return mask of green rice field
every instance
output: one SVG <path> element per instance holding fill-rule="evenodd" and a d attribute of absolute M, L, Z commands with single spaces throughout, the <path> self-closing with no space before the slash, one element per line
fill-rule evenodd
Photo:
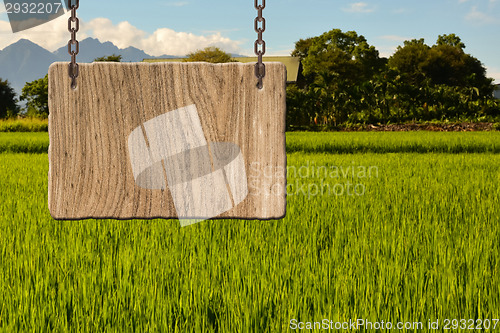
<path fill-rule="evenodd" d="M 272 221 L 216 220 L 181 228 L 177 220 L 108 220 L 54 221 L 47 208 L 48 133 L 0 133 L 0 332 L 282 332 L 295 331 L 295 323 L 307 324 L 327 320 L 333 324 L 359 320 L 392 323 L 393 331 L 428 332 L 428 321 L 440 320 L 438 331 L 444 331 L 445 319 L 467 320 L 467 327 L 490 324 L 489 332 L 500 331 L 500 169 L 500 132 L 448 133 L 413 132 L 402 133 L 293 133 L 287 134 L 288 190 L 286 219 Z M 423 323 L 422 329 L 417 326 L 395 329 L 398 323 Z M 383 332 L 388 330 L 359 326 L 356 331 Z"/>

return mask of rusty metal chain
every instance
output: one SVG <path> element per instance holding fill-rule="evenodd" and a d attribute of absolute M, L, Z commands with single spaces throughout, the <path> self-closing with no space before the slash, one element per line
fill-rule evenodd
<path fill-rule="evenodd" d="M 262 14 L 264 7 L 265 9 L 266 1 L 262 0 L 262 4 L 259 6 L 259 0 L 255 0 L 255 7 L 258 11 L 258 15 L 255 19 L 254 27 L 256 32 L 258 33 L 258 37 L 254 45 L 254 53 L 258 56 L 258 60 L 255 66 L 255 74 L 258 80 L 257 87 L 262 90 L 263 84 L 263 79 L 266 73 L 265 66 L 263 62 L 262 58 L 265 53 L 266 49 L 266 44 L 262 37 L 263 33 L 266 28 L 266 23 L 265 19 Z M 258 24 L 261 23 L 261 26 Z M 261 49 L 258 47 L 261 46 Z"/>
<path fill-rule="evenodd" d="M 76 62 L 76 56 L 79 52 L 79 43 L 76 38 L 76 34 L 79 30 L 79 20 L 76 15 L 76 11 L 79 6 L 79 0 L 74 0 L 76 4 L 72 4 L 73 0 L 69 0 L 71 12 L 71 16 L 68 20 L 68 30 L 71 34 L 71 38 L 68 43 L 68 52 L 71 57 L 71 62 L 69 63 L 68 72 L 69 76 L 71 79 L 71 88 L 74 89 L 76 88 L 76 79 L 79 74 L 79 68 Z M 75 46 L 75 50 L 71 49 L 74 44 Z"/>

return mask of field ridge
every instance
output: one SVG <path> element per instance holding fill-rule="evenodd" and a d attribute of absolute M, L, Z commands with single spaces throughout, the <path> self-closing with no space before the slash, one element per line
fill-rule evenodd
<path fill-rule="evenodd" d="M 378 154 L 393 153 L 448 153 L 452 154 L 471 153 L 485 153 L 500 154 L 500 132 L 373 132 L 289 132 L 287 136 L 287 153 L 302 152 L 308 153 L 353 154 L 374 153 Z M 49 145 L 49 138 L 48 133 L 0 133 L 0 153 L 18 153 L 41 154 L 47 153 Z"/>

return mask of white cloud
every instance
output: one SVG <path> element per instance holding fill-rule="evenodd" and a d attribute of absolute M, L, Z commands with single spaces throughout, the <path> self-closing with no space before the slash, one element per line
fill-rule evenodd
<path fill-rule="evenodd" d="M 143 50 L 150 55 L 157 56 L 165 54 L 183 56 L 190 52 L 209 46 L 217 46 L 227 52 L 236 53 L 241 51 L 240 45 L 243 41 L 235 41 L 222 36 L 220 32 L 203 35 L 197 35 L 186 32 L 177 32 L 168 28 L 160 28 L 152 33 L 148 33 L 135 27 L 126 21 L 114 24 L 108 18 L 97 18 L 87 22 L 81 22 L 79 31 L 77 35 L 78 40 L 82 40 L 88 37 L 98 38 L 101 42 L 109 41 L 121 48 L 133 46 Z M 52 52 L 68 43 L 69 35 L 67 28 L 67 23 L 69 12 L 59 18 L 37 27 L 14 34 L 11 32 L 10 23 L 0 20 L 0 50 L 22 38 L 26 38 Z"/>
<path fill-rule="evenodd" d="M 342 9 L 346 12 L 359 13 L 369 13 L 374 11 L 374 8 L 370 6 L 365 2 L 355 2 L 357 3 L 353 3 L 347 7 Z"/>
<path fill-rule="evenodd" d="M 470 12 L 465 16 L 466 20 L 472 23 L 484 25 L 485 24 L 499 24 L 500 22 L 500 21 L 497 17 L 491 16 L 478 10 L 477 6 L 473 6 Z"/>
<path fill-rule="evenodd" d="M 196 35 L 192 33 L 184 32 L 177 32 L 168 28 L 159 28 L 151 34 L 141 30 L 125 21 L 114 25 L 108 18 L 96 18 L 87 23 L 85 31 L 90 35 L 97 38 L 101 41 L 109 41 L 121 48 L 133 46 L 143 50 L 147 53 L 151 55 L 157 56 L 165 54 L 174 55 L 185 55 L 190 52 L 209 46 L 217 46 L 228 52 L 237 53 L 240 49 L 241 41 L 234 41 L 228 38 L 222 36 L 220 32 L 204 35 Z"/>

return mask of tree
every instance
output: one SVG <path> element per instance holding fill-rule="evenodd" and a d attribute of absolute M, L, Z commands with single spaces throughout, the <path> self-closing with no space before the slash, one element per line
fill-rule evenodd
<path fill-rule="evenodd" d="M 375 47 L 368 44 L 365 38 L 354 31 L 343 32 L 339 29 L 334 29 L 313 39 L 305 57 L 303 63 L 304 74 L 327 72 L 327 73 L 334 74 L 354 84 L 370 79 L 376 73 L 380 71 L 383 67 L 383 60 L 379 59 L 379 54 Z"/>
<path fill-rule="evenodd" d="M 428 84 L 436 85 L 441 84 L 457 87 L 474 87 L 480 90 L 480 95 L 485 96 L 492 93 L 491 80 L 486 77 L 486 70 L 478 59 L 464 52 L 465 44 L 461 42 L 460 38 L 454 34 L 439 36 L 436 44 L 431 47 L 425 44 L 424 39 L 407 41 L 404 42 L 404 46 L 399 46 L 396 52 L 389 60 L 389 66 L 399 72 L 406 83 L 417 86 L 422 86 Z"/>
<path fill-rule="evenodd" d="M 22 90 L 21 100 L 27 100 L 27 115 L 32 116 L 45 118 L 49 115 L 48 102 L 48 75 L 44 76 L 46 77 L 26 83 Z"/>
<path fill-rule="evenodd" d="M 317 37 L 311 37 L 313 38 L 301 39 L 295 43 L 295 49 L 292 51 L 291 56 L 295 57 L 299 57 L 300 59 L 301 60 L 307 57 L 308 53 L 309 53 L 309 49 L 314 41 Z"/>
<path fill-rule="evenodd" d="M 16 103 L 17 102 L 16 98 L 16 94 L 14 90 L 10 85 L 10 83 L 6 80 L 2 80 L 0 77 L 0 118 L 5 118 L 12 117 L 18 114 L 19 109 Z"/>
<path fill-rule="evenodd" d="M 314 73 L 312 73 L 305 75 L 303 71 L 303 66 L 302 61 L 307 57 L 309 53 L 309 49 L 314 41 L 317 37 L 311 37 L 313 38 L 301 39 L 295 43 L 295 49 L 291 52 L 291 56 L 299 58 L 299 70 L 296 83 L 297 87 L 302 89 L 308 86 L 313 83 L 314 79 Z"/>
<path fill-rule="evenodd" d="M 99 57 L 95 59 L 94 58 L 94 62 L 121 62 L 123 56 L 119 55 L 112 54 L 111 56 L 107 56 Z"/>
<path fill-rule="evenodd" d="M 396 51 L 389 59 L 388 63 L 389 67 L 396 70 L 403 75 L 406 82 L 413 85 L 420 85 L 425 79 L 425 73 L 424 69 L 429 57 L 430 47 L 426 45 L 424 39 L 415 39 L 408 41 L 404 41 L 404 46 L 398 46 Z"/>
<path fill-rule="evenodd" d="M 207 48 L 193 52 L 188 54 L 186 59 L 182 60 L 185 62 L 201 62 L 218 63 L 222 63 L 235 62 L 235 60 L 227 53 L 216 47 L 207 47 Z"/>
<path fill-rule="evenodd" d="M 304 89 L 304 96 L 314 96 L 316 100 L 316 109 L 315 124 L 339 124 L 347 120 L 354 112 L 358 112 L 365 100 L 363 94 L 364 93 L 360 87 L 370 80 L 385 67 L 385 59 L 381 59 L 377 50 L 368 44 L 365 38 L 354 31 L 343 32 L 338 28 L 324 33 L 320 36 L 298 41 L 292 55 L 297 56 L 302 59 L 303 74 L 304 78 L 297 86 Z"/>
<path fill-rule="evenodd" d="M 458 36 L 452 34 L 448 35 L 439 36 L 436 44 L 431 48 L 427 62 L 424 67 L 427 76 L 436 84 L 443 84 L 458 87 L 475 87 L 480 91 L 480 95 L 490 95 L 492 92 L 492 80 L 487 78 L 486 74 L 486 70 L 479 60 L 471 55 L 464 52 L 465 44 L 463 44 Z"/>
<path fill-rule="evenodd" d="M 454 34 L 446 34 L 442 35 L 439 35 L 437 40 L 436 45 L 440 46 L 441 45 L 446 45 L 458 48 L 463 50 L 466 46 L 465 45 L 461 40 L 461 38 Z"/>

